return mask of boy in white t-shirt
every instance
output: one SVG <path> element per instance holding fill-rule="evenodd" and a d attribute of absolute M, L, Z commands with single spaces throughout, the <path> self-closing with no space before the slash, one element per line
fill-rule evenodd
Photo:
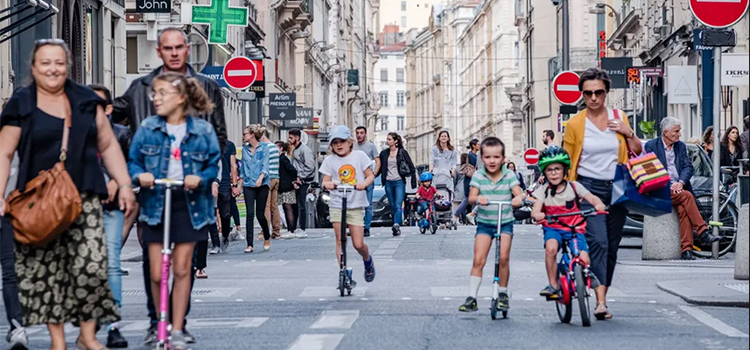
<path fill-rule="evenodd" d="M 363 258 L 365 270 L 365 280 L 371 283 L 375 276 L 375 269 L 368 247 L 364 242 L 364 218 L 365 210 L 369 205 L 366 189 L 374 180 L 374 175 L 370 166 L 372 161 L 363 151 L 353 150 L 353 141 L 350 130 L 345 126 L 336 126 L 329 132 L 330 142 L 329 151 L 330 155 L 325 159 L 320 167 L 320 173 L 323 174 L 322 186 L 330 192 L 329 208 L 331 221 L 336 235 L 336 255 L 340 260 L 341 244 L 341 234 L 346 230 L 341 228 L 343 194 L 335 189 L 338 185 L 352 185 L 357 190 L 347 193 L 347 209 L 346 222 L 351 234 L 351 239 L 354 247 Z"/>

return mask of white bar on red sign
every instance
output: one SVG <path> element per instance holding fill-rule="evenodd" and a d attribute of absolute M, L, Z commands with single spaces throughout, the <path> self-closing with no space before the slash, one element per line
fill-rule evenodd
<path fill-rule="evenodd" d="M 559 84 L 561 85 L 557 85 L 556 89 L 559 91 L 579 91 L 579 89 L 577 85 L 567 85 Z"/>
<path fill-rule="evenodd" d="M 254 74 L 254 71 L 252 70 L 229 70 L 227 73 L 227 75 L 231 77 L 238 76 L 250 76 Z"/>

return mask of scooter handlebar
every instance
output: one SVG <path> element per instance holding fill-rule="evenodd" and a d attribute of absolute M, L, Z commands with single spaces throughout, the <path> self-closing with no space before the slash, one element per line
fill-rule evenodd
<path fill-rule="evenodd" d="M 184 181 L 180 180 L 162 179 L 158 179 L 154 180 L 154 185 L 164 185 L 170 187 L 175 187 L 182 186 L 184 185 Z"/>

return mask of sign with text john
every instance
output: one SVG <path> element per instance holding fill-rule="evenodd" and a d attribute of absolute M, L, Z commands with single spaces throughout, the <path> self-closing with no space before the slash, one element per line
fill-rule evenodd
<path fill-rule="evenodd" d="M 280 120 L 284 121 L 294 119 L 296 118 L 296 93 L 271 93 L 269 96 L 269 120 Z"/>
<path fill-rule="evenodd" d="M 172 0 L 136 0 L 135 13 L 171 13 Z"/>
<path fill-rule="evenodd" d="M 313 127 L 314 123 L 313 110 L 312 108 L 296 108 L 296 118 L 292 119 L 285 120 L 283 125 L 283 129 L 295 129 L 293 128 L 301 129 Z"/>

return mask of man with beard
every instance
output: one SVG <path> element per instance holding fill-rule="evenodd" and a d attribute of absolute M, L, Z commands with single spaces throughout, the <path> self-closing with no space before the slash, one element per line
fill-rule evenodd
<path fill-rule="evenodd" d="M 355 129 L 356 139 L 357 141 L 354 145 L 354 149 L 362 151 L 370 158 L 373 163 L 373 172 L 376 169 L 380 169 L 380 164 L 379 153 L 376 146 L 371 142 L 367 140 L 367 129 L 363 126 L 359 126 Z M 364 237 L 369 237 L 372 219 L 372 208 L 374 185 L 374 183 L 367 187 L 367 196 L 369 207 L 366 208 L 364 222 L 365 220 Z"/>

